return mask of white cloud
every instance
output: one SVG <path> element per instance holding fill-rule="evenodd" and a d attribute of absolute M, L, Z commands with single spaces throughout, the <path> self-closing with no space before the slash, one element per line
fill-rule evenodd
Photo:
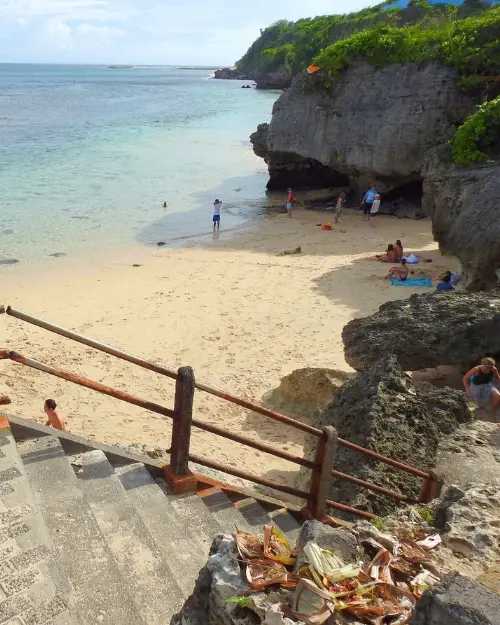
<path fill-rule="evenodd" d="M 0 61 L 72 62 L 168 64 L 231 64 L 240 58 L 258 35 L 260 29 L 279 19 L 295 20 L 304 17 L 333 13 L 353 12 L 378 0 L 361 0 L 32 0 L 0 0 Z"/>

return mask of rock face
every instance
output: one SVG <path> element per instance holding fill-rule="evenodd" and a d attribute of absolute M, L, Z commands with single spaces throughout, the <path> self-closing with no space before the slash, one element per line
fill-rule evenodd
<path fill-rule="evenodd" d="M 468 559 L 478 559 L 484 567 L 490 566 L 500 559 L 500 544 L 498 540 L 500 523 L 500 478 L 489 484 L 471 484 L 463 488 L 449 487 L 437 504 L 435 511 L 436 524 L 440 530 L 444 530 L 443 545 Z"/>
<path fill-rule="evenodd" d="M 297 561 L 296 568 L 301 566 L 303 562 L 307 560 L 303 549 L 311 542 L 314 542 L 322 549 L 328 550 L 334 553 L 346 563 L 357 563 L 359 556 L 358 549 L 358 544 L 352 533 L 345 530 L 332 528 L 317 521 L 306 521 L 302 526 L 297 543 Z"/>
<path fill-rule="evenodd" d="M 345 326 L 342 333 L 346 362 L 358 371 L 367 369 L 388 353 L 394 353 L 404 370 L 411 371 L 448 364 L 455 365 L 471 366 L 487 355 L 500 356 L 500 295 L 457 293 L 413 295 L 407 300 L 389 302 L 380 307 L 379 311 L 372 316 L 354 320 Z"/>
<path fill-rule="evenodd" d="M 271 181 L 284 169 L 297 173 L 301 172 L 304 161 L 317 163 L 350 178 L 352 185 L 362 187 L 375 182 L 381 192 L 395 191 L 407 184 L 422 181 L 422 167 L 429 156 L 429 149 L 444 143 L 453 131 L 455 126 L 471 108 L 471 103 L 456 89 L 454 72 L 436 65 L 399 64 L 380 69 L 361 63 L 335 78 L 301 75 L 294 79 L 292 86 L 276 102 L 267 135 L 267 160 Z"/>
<path fill-rule="evenodd" d="M 453 427 L 457 428 L 457 417 L 461 422 L 472 419 L 463 395 L 449 389 L 440 389 L 440 393 L 446 398 L 437 411 L 432 402 L 427 406 L 425 395 L 419 392 L 408 375 L 404 373 L 394 357 L 387 357 L 376 364 L 367 372 L 360 373 L 354 378 L 346 382 L 336 394 L 332 403 L 312 420 L 315 427 L 333 425 L 337 430 L 339 437 L 366 448 L 423 470 L 429 470 L 434 467 L 442 426 L 448 431 Z M 334 468 L 349 475 L 416 497 L 419 493 L 421 481 L 406 473 L 391 469 L 347 448 L 338 446 Z M 384 516 L 395 510 L 397 501 L 361 489 L 346 481 L 332 479 L 329 493 L 330 499 Z M 306 486 L 308 478 L 305 471 L 300 473 L 296 483 L 301 488 Z M 313 457 L 315 442 L 311 441 L 306 444 L 306 457 Z M 454 414 L 442 410 L 445 403 L 454 404 Z M 443 411 L 447 418 L 443 422 Z"/>
<path fill-rule="evenodd" d="M 457 256 L 462 264 L 464 281 L 468 290 L 476 291 L 494 288 L 500 280 L 495 273 L 500 267 L 500 223 L 498 219 L 500 208 L 500 195 L 498 191 L 498 182 L 500 178 L 500 163 L 494 163 L 472 168 L 454 166 L 440 162 L 439 157 L 436 153 L 425 171 L 423 203 L 423 210 L 432 217 L 434 237 L 443 253 Z"/>
<path fill-rule="evenodd" d="M 441 584 L 428 591 L 418 603 L 416 613 L 411 625 L 500 625 L 500 598 L 489 591 L 479 583 L 456 574 L 450 574 L 444 578 Z"/>

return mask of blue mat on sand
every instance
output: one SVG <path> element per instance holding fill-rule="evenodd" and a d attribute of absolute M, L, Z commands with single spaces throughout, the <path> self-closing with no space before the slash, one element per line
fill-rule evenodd
<path fill-rule="evenodd" d="M 432 288 L 432 282 L 431 278 L 425 277 L 416 277 L 412 278 L 410 277 L 403 281 L 393 277 L 391 280 L 391 284 L 394 286 L 419 287 L 427 287 Z"/>

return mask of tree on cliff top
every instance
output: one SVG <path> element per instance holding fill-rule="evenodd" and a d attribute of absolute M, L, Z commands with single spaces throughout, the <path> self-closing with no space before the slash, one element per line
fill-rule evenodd
<path fill-rule="evenodd" d="M 331 15 L 302 19 L 295 22 L 281 20 L 261 31 L 261 35 L 252 45 L 247 52 L 237 63 L 238 68 L 245 73 L 259 72 L 268 73 L 285 67 L 291 74 L 300 72 L 311 63 L 312 59 L 329 46 L 358 32 L 384 25 L 398 27 L 417 24 L 425 20 L 437 19 L 446 21 L 452 18 L 460 18 L 490 9 L 482 0 L 465 0 L 464 5 L 442 4 L 432 5 L 426 0 L 413 0 L 407 8 L 390 7 L 394 0 L 358 12 L 344 15 Z"/>

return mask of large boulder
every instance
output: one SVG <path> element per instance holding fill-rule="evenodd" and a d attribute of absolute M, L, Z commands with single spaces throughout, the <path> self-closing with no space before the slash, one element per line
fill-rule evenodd
<path fill-rule="evenodd" d="M 392 301 L 382 305 L 377 313 L 368 317 L 355 319 L 345 326 L 342 333 L 346 362 L 357 370 L 366 370 L 389 352 L 395 355 L 404 370 L 411 371 L 448 364 L 468 366 L 477 362 L 486 355 L 500 356 L 500 294 L 468 294 L 463 292 L 414 295 L 407 300 Z"/>
<path fill-rule="evenodd" d="M 500 178 L 500 162 L 491 162 L 479 167 L 458 167 L 445 162 L 442 154 L 435 153 L 426 170 L 423 188 L 423 210 L 432 217 L 433 233 L 442 253 L 456 256 L 461 262 L 465 284 L 468 290 L 476 291 L 494 288 L 498 282 L 496 272 L 500 267 L 500 222 L 498 218 L 500 210 L 500 195 L 498 191 L 498 182 Z"/>
<path fill-rule="evenodd" d="M 423 598 L 418 602 L 415 616 L 411 625 L 500 625 L 500 597 L 477 582 L 454 573 L 446 576 L 440 584 L 424 594 Z"/>
<path fill-rule="evenodd" d="M 297 77 L 275 104 L 267 135 L 267 161 L 272 185 L 274 178 L 287 168 L 300 176 L 303 166 L 316 163 L 351 179 L 354 186 L 376 183 L 380 191 L 386 193 L 407 184 L 422 181 L 421 171 L 428 158 L 431 149 L 445 142 L 453 132 L 456 126 L 472 108 L 471 101 L 456 89 L 456 76 L 452 70 L 435 64 L 409 64 L 396 64 L 379 69 L 366 64 L 359 64 L 333 78 L 324 76 L 303 74 Z"/>
<path fill-rule="evenodd" d="M 463 396 L 450 389 L 440 389 L 444 397 L 450 395 L 455 398 L 447 403 L 454 409 L 446 410 L 446 403 L 436 404 L 434 398 L 427 406 L 426 395 L 418 390 L 411 379 L 401 368 L 394 357 L 386 357 L 373 366 L 369 371 L 360 373 L 352 379 L 347 381 L 335 395 L 331 404 L 315 416 L 312 423 L 317 427 L 331 425 L 336 428 L 339 437 L 366 448 L 422 470 L 431 470 L 435 464 L 441 429 L 448 431 L 458 426 L 456 419 L 470 420 L 471 416 Z M 422 481 L 405 472 L 390 468 L 348 448 L 337 446 L 334 468 L 338 471 L 417 498 Z M 329 493 L 330 499 L 384 516 L 394 511 L 397 505 L 395 500 L 365 490 L 345 480 L 331 480 Z M 301 471 L 296 481 L 300 488 L 307 487 L 309 476 L 307 471 Z M 316 441 L 306 441 L 306 456 L 313 458 Z M 462 403 L 461 410 L 456 403 Z M 336 515 L 343 514 L 335 510 Z"/>

